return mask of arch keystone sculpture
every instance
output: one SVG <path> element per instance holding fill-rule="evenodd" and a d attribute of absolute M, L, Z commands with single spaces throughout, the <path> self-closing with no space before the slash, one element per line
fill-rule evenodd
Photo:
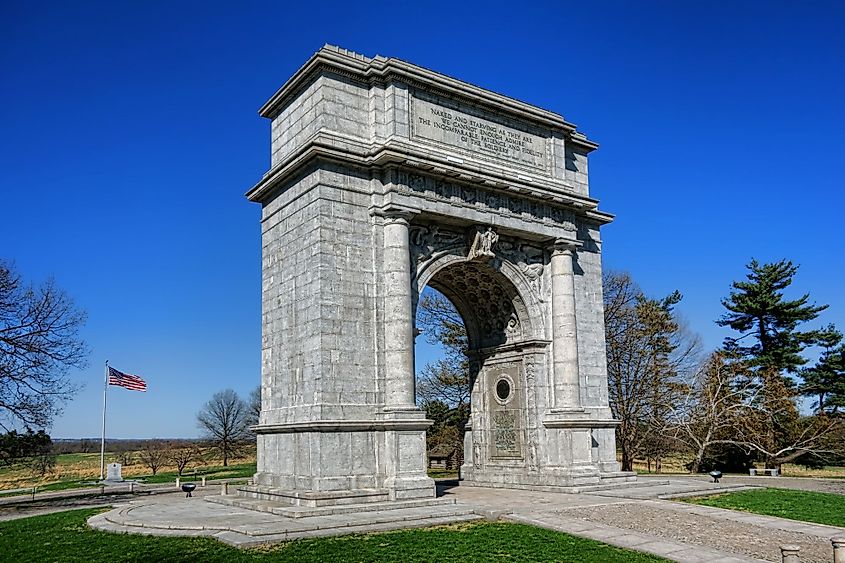
<path fill-rule="evenodd" d="M 614 422 L 608 404 L 601 281 L 600 227 L 612 220 L 588 194 L 587 155 L 598 146 L 558 115 L 394 58 L 370 58 L 327 45 L 310 58 L 259 111 L 272 122 L 272 166 L 246 197 L 262 205 L 262 397 L 258 436 L 258 468 L 253 485 L 240 493 L 305 506 L 434 498 L 435 484 L 426 474 L 425 432 L 430 424 L 415 400 L 414 319 L 419 294 L 427 285 L 440 290 L 455 304 L 468 329 L 472 383 L 471 418 L 465 435 L 464 482 L 484 486 L 530 488 L 572 488 L 633 480 L 633 474 L 620 472 L 615 453 Z"/>

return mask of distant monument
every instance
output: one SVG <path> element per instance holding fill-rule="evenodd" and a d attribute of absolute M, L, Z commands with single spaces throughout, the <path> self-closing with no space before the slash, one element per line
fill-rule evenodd
<path fill-rule="evenodd" d="M 431 423 L 415 402 L 414 314 L 421 291 L 428 285 L 445 294 L 459 310 L 468 331 L 472 382 L 471 419 L 465 434 L 464 483 L 491 487 L 566 488 L 634 480 L 633 474 L 619 471 L 607 386 L 603 315 L 600 227 L 613 220 L 588 194 L 587 155 L 598 147 L 559 115 L 397 59 L 365 56 L 327 45 L 307 61 L 259 111 L 272 122 L 272 167 L 246 197 L 262 205 L 262 395 L 255 486 L 242 488 L 241 494 L 306 506 L 432 498 L 435 484 L 426 474 L 425 432 Z"/>
<path fill-rule="evenodd" d="M 111 482 L 123 482 L 122 473 L 122 465 L 119 463 L 111 463 L 106 466 L 107 470 L 107 475 L 105 480 Z"/>

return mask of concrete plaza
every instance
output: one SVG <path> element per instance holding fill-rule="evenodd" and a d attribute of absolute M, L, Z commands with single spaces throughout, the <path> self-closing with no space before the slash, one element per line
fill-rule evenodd
<path fill-rule="evenodd" d="M 90 526 L 105 531 L 173 536 L 209 536 L 234 546 L 245 547 L 294 539 L 353 533 L 368 533 L 486 519 L 530 524 L 661 556 L 671 560 L 687 562 L 718 561 L 780 561 L 780 545 L 792 544 L 801 546 L 801 562 L 830 562 L 832 555 L 830 538 L 845 535 L 845 529 L 677 502 L 670 498 L 747 488 L 749 483 L 837 491 L 845 485 L 824 480 L 799 479 L 794 482 L 764 478 L 753 480 L 732 477 L 716 485 L 703 477 L 672 476 L 668 478 L 642 478 L 636 486 L 591 491 L 578 494 L 474 487 L 441 482 L 437 504 L 380 511 L 358 511 L 354 507 L 319 516 L 289 517 L 258 510 L 222 505 L 218 487 L 203 489 L 191 499 L 179 493 L 159 494 L 120 505 L 89 520 Z"/>

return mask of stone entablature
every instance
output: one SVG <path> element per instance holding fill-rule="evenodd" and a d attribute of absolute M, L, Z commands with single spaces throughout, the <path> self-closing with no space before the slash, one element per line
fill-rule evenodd
<path fill-rule="evenodd" d="M 261 108 L 260 114 L 273 120 L 272 166 L 266 177 L 247 194 L 254 201 L 262 200 L 280 177 L 288 177 L 293 170 L 318 155 L 356 161 L 365 166 L 401 164 L 484 185 L 491 190 L 535 197 L 553 206 L 565 206 L 602 224 L 612 217 L 597 210 L 597 202 L 588 197 L 587 154 L 598 146 L 576 131 L 574 126 L 558 115 L 393 58 L 369 58 L 326 45 Z"/>

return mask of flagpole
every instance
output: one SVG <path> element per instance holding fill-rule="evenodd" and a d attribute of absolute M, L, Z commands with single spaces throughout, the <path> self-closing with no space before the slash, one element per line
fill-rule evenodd
<path fill-rule="evenodd" d="M 103 402 L 102 424 L 100 466 L 100 480 L 104 480 L 105 466 L 104 456 L 105 444 L 106 414 L 107 386 L 108 388 L 108 360 L 105 360 Z"/>

